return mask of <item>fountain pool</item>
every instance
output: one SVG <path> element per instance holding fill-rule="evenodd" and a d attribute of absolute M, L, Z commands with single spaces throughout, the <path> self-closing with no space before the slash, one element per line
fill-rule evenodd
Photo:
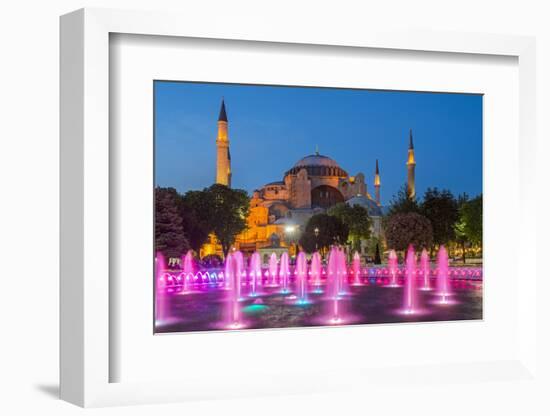
<path fill-rule="evenodd" d="M 278 263 L 272 255 L 267 266 L 262 266 L 257 252 L 246 261 L 240 252 L 233 252 L 228 256 L 225 267 L 220 269 L 195 270 L 189 279 L 177 279 L 183 272 L 169 269 L 161 255 L 156 257 L 156 332 L 174 332 L 319 326 L 482 319 L 482 270 L 478 267 L 452 267 L 448 265 L 447 252 L 440 249 L 436 261 L 430 263 L 426 253 L 421 254 L 418 269 L 416 254 L 411 246 L 408 252 L 406 264 L 400 266 L 390 251 L 387 265 L 363 267 L 354 254 L 349 265 L 346 261 L 346 254 L 341 248 L 332 247 L 324 265 L 319 252 L 310 256 L 299 252 L 294 266 L 283 253 Z M 438 290 L 426 290 L 427 286 Z"/>

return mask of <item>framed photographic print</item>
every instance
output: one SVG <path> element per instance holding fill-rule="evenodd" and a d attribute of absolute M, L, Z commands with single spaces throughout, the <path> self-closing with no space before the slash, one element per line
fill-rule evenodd
<path fill-rule="evenodd" d="M 258 329 L 377 323 L 482 319 L 482 95 L 280 86 L 158 81 L 154 81 L 155 159 L 155 333 L 254 328 Z"/>
<path fill-rule="evenodd" d="M 372 28 L 358 34 L 341 27 L 329 31 L 313 25 L 306 35 L 300 27 L 242 26 L 238 35 L 224 19 L 208 28 L 191 17 L 158 13 L 86 9 L 61 17 L 61 397 L 84 407 L 248 396 L 368 390 L 378 397 L 419 384 L 532 379 L 536 365 L 536 271 L 526 242 L 535 239 L 536 219 L 529 207 L 533 200 L 534 144 L 534 42 L 532 38 L 459 33 L 389 32 Z M 502 239 L 503 215 L 515 221 Z M 502 259 L 514 240 L 517 254 Z"/>

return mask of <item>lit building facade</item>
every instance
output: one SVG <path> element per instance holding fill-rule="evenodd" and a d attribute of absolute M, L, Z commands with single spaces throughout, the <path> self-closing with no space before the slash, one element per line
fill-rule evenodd
<path fill-rule="evenodd" d="M 241 251 L 249 252 L 261 249 L 265 245 L 269 245 L 271 235 L 277 235 L 283 244 L 287 246 L 294 244 L 311 216 L 317 213 L 324 212 L 329 208 L 339 203 L 347 202 L 351 205 L 360 205 L 366 208 L 373 221 L 373 233 L 377 236 L 381 235 L 381 222 L 382 212 L 381 208 L 367 191 L 364 173 L 358 173 L 352 177 L 334 160 L 317 152 L 301 159 L 285 172 L 281 181 L 272 182 L 265 185 L 254 192 L 250 202 L 250 215 L 248 219 L 248 229 L 237 237 L 236 245 Z"/>
<path fill-rule="evenodd" d="M 333 159 L 317 152 L 302 158 L 282 174 L 282 180 L 267 183 L 253 192 L 250 202 L 250 211 L 247 221 L 248 228 L 236 237 L 235 248 L 247 254 L 269 248 L 275 239 L 280 242 L 279 247 L 289 249 L 291 255 L 295 254 L 298 239 L 307 222 L 312 215 L 324 212 L 329 208 L 339 203 L 347 203 L 351 205 L 359 205 L 366 208 L 373 222 L 372 231 L 375 238 L 383 239 L 382 219 L 383 209 L 381 202 L 381 178 L 378 159 L 375 163 L 373 187 L 374 187 L 374 199 L 369 192 L 364 174 L 360 172 L 352 176 Z M 231 162 L 228 132 L 228 120 L 224 100 L 222 103 L 218 123 L 216 175 L 216 183 L 231 186 Z M 409 146 L 407 164 L 407 186 L 410 198 L 415 198 L 415 160 L 411 130 L 409 140 Z M 221 254 L 215 236 L 211 235 L 209 243 L 203 247 L 200 254 Z"/>

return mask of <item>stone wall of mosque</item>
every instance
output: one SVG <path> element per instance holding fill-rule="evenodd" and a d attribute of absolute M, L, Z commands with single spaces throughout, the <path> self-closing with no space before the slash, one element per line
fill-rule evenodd
<path fill-rule="evenodd" d="M 364 174 L 358 173 L 357 175 L 346 178 L 340 178 L 337 188 L 343 195 L 346 200 L 358 195 L 367 196 L 367 186 L 365 182 Z"/>
<path fill-rule="evenodd" d="M 262 188 L 262 192 L 261 193 L 263 198 L 267 200 L 289 200 L 289 193 L 287 187 L 283 184 L 268 184 Z"/>
<path fill-rule="evenodd" d="M 305 169 L 301 169 L 295 177 L 290 175 L 285 178 L 285 182 L 290 191 L 290 195 L 289 202 L 292 208 L 309 208 L 311 205 L 311 194 L 312 184 Z"/>

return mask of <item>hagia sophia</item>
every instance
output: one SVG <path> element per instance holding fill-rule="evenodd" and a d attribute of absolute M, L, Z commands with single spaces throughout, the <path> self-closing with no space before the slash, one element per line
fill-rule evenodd
<path fill-rule="evenodd" d="M 248 229 L 237 236 L 234 247 L 246 254 L 259 251 L 263 258 L 268 254 L 291 250 L 291 256 L 295 247 L 295 243 L 311 216 L 325 211 L 336 204 L 345 202 L 350 205 L 359 205 L 366 208 L 372 220 L 372 232 L 375 237 L 383 238 L 382 219 L 384 209 L 380 201 L 381 182 L 378 159 L 375 163 L 373 186 L 374 190 L 374 198 L 368 191 L 365 175 L 361 172 L 351 175 L 333 159 L 316 151 L 315 153 L 304 157 L 299 160 L 282 175 L 282 180 L 270 182 L 255 190 L 250 201 L 250 213 L 247 219 Z M 216 182 L 230 187 L 232 174 L 231 167 L 230 144 L 228 132 L 228 119 L 224 100 L 222 100 L 218 121 L 216 172 Z M 409 136 L 409 145 L 407 163 L 407 185 L 409 197 L 415 198 L 415 164 L 412 130 Z M 221 248 L 215 240 L 215 236 L 211 236 L 210 242 L 204 245 L 200 254 L 201 258 L 210 254 L 221 254 Z M 367 250 L 364 244 L 362 251 Z"/>

